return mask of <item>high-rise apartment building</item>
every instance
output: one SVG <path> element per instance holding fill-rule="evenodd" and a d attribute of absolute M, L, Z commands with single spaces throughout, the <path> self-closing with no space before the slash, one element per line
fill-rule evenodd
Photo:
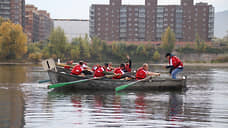
<path fill-rule="evenodd" d="M 90 8 L 90 37 L 98 37 L 104 40 L 113 41 L 113 40 L 136 41 L 156 41 L 161 40 L 162 34 L 168 26 L 175 32 L 176 38 L 179 41 L 194 41 L 196 36 L 199 35 L 202 40 L 209 41 L 213 38 L 214 34 L 214 7 L 205 3 L 199 3 L 193 4 L 193 0 L 181 0 L 181 5 L 157 5 L 157 0 L 145 0 L 145 5 L 122 5 L 120 0 L 110 0 L 110 5 L 92 5 Z"/>
<path fill-rule="evenodd" d="M 26 20 L 25 27 L 25 31 L 27 34 L 29 42 L 30 41 L 34 42 L 39 41 L 39 22 L 40 18 L 39 16 L 38 9 L 33 5 L 26 5 L 26 9 L 25 10 L 26 13 L 25 20 L 26 18 L 25 22 Z"/>
<path fill-rule="evenodd" d="M 51 18 L 50 17 L 49 13 L 43 10 L 39 10 L 33 5 L 26 5 L 26 9 L 25 10 L 26 14 L 25 19 L 26 22 L 25 27 L 25 31 L 27 34 L 28 38 L 30 42 L 34 42 L 47 39 L 53 27 L 53 22 Z"/>
<path fill-rule="evenodd" d="M 6 19 L 10 19 L 13 22 L 17 24 L 21 24 L 24 28 L 25 22 L 25 0 L 1 0 L 0 3 L 0 16 Z"/>

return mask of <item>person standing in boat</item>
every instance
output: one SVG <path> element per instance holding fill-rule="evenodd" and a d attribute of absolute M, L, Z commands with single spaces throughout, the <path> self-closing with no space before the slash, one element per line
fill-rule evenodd
<path fill-rule="evenodd" d="M 98 66 L 94 73 L 94 77 L 102 77 L 106 75 L 114 75 L 114 73 L 108 71 L 108 65 L 106 62 L 102 68 L 102 66 Z"/>
<path fill-rule="evenodd" d="M 80 61 L 79 64 L 75 65 L 71 72 L 72 75 L 79 75 L 84 76 L 83 69 L 84 71 L 83 65 L 83 61 Z"/>
<path fill-rule="evenodd" d="M 170 68 L 170 73 L 173 79 L 176 79 L 176 75 L 181 72 L 183 71 L 183 64 L 179 58 L 175 56 L 170 53 L 167 53 L 166 56 L 167 60 L 168 58 L 169 64 L 169 65 L 165 67 L 168 69 Z"/>
<path fill-rule="evenodd" d="M 127 62 L 125 63 L 125 67 L 123 71 L 126 72 L 131 72 L 132 62 L 129 56 L 127 54 Z"/>
<path fill-rule="evenodd" d="M 138 69 L 137 68 L 136 76 L 136 80 L 140 80 L 146 78 L 148 76 L 160 76 L 160 73 L 156 73 L 148 71 L 149 69 L 149 67 L 147 63 L 144 63 L 143 66 Z"/>

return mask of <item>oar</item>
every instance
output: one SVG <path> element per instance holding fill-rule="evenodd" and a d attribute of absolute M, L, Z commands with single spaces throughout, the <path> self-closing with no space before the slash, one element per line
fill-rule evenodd
<path fill-rule="evenodd" d="M 61 87 L 64 86 L 78 83 L 85 82 L 90 80 L 94 80 L 103 78 L 105 77 L 94 77 L 96 78 L 84 79 L 76 81 L 69 82 L 59 83 L 51 85 L 48 86 L 48 89 Z"/>
<path fill-rule="evenodd" d="M 60 67 L 69 66 L 72 68 L 75 67 L 70 65 L 64 64 L 60 64 L 62 63 L 58 64 L 56 65 L 58 66 L 62 66 Z"/>
<path fill-rule="evenodd" d="M 45 83 L 51 81 L 49 80 L 39 80 L 38 83 Z"/>
<path fill-rule="evenodd" d="M 128 83 L 130 84 L 122 85 L 120 86 L 115 88 L 116 93 L 117 92 L 126 88 L 135 84 L 139 82 L 145 81 L 151 78 L 153 76 L 150 76 L 146 78 L 141 80 L 138 80 L 134 82 Z"/>

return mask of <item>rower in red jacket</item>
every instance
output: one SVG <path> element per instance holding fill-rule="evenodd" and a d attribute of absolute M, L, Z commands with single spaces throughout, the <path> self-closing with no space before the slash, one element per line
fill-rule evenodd
<path fill-rule="evenodd" d="M 112 67 L 112 63 L 111 61 L 108 65 L 107 70 L 109 72 L 113 72 L 111 71 L 115 69 Z"/>
<path fill-rule="evenodd" d="M 136 80 L 138 80 L 146 78 L 148 76 L 160 76 L 160 73 L 149 72 L 148 70 L 149 68 L 148 64 L 144 63 L 146 64 L 143 64 L 143 67 L 141 67 L 137 70 L 136 75 Z"/>
<path fill-rule="evenodd" d="M 114 71 L 115 77 L 114 75 L 113 79 L 119 79 L 123 78 L 124 73 L 125 74 L 123 70 L 124 70 L 125 66 L 124 64 L 120 64 L 120 67 L 115 69 Z"/>
<path fill-rule="evenodd" d="M 108 68 L 107 70 L 108 66 L 108 65 L 106 62 L 103 67 L 99 66 L 97 68 L 95 72 L 94 73 L 94 77 L 102 77 L 106 75 L 113 75 L 113 73 L 112 72 L 108 72 Z"/>
<path fill-rule="evenodd" d="M 75 65 L 71 72 L 71 74 L 76 75 L 85 75 L 82 73 L 84 69 L 83 68 L 83 61 L 80 61 L 78 65 L 77 63 L 76 67 Z"/>
<path fill-rule="evenodd" d="M 176 79 L 176 76 L 178 73 L 183 71 L 183 64 L 179 58 L 175 56 L 174 57 L 171 53 L 167 53 L 166 56 L 167 60 L 168 58 L 169 64 L 170 65 L 166 66 L 167 69 L 170 68 L 170 74 L 171 74 L 173 79 Z"/>

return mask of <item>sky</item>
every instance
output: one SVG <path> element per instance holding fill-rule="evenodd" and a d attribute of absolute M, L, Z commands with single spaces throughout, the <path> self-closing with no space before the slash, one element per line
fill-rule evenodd
<path fill-rule="evenodd" d="M 36 6 L 40 10 L 47 10 L 50 14 L 52 19 L 89 19 L 89 7 L 93 4 L 109 4 L 109 0 L 26 0 L 26 4 L 32 4 Z M 220 12 L 226 10 L 228 10 L 228 5 L 227 7 L 228 1 L 226 0 L 194 0 L 195 3 L 202 2 L 206 2 L 213 5 L 215 8 L 215 12 Z M 176 4 L 180 5 L 180 0 L 158 0 L 158 4 L 161 5 L 167 5 L 172 4 L 170 5 Z M 122 0 L 122 3 L 125 4 L 144 4 L 145 0 Z"/>

